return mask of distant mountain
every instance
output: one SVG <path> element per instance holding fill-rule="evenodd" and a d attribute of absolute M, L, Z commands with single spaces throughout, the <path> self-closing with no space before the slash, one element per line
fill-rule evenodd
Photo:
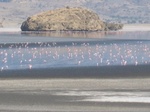
<path fill-rule="evenodd" d="M 150 23 L 150 0 L 0 0 L 0 24 L 3 19 L 5 19 L 6 20 L 2 23 L 4 27 L 19 27 L 24 20 L 28 17 L 34 14 L 48 10 L 56 9 L 57 8 L 69 6 L 76 7 L 85 7 L 90 9 L 94 11 L 99 14 L 99 16 L 105 20 L 106 21 L 112 22 L 131 23 Z"/>

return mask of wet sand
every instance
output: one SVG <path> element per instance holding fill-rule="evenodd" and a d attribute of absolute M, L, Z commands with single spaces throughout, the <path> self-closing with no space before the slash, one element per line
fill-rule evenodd
<path fill-rule="evenodd" d="M 145 91 L 150 92 L 150 78 L 144 79 L 64 79 L 63 78 L 59 79 L 12 79 L 7 80 L 1 79 L 0 82 L 0 111 L 3 112 L 95 112 L 149 112 L 150 110 L 150 103 L 122 102 L 105 102 L 83 101 L 81 100 L 87 98 L 86 94 L 78 95 L 64 95 L 61 93 L 67 93 L 68 91 L 77 92 L 84 91 L 93 92 L 98 91 L 96 92 L 103 91 L 107 92 L 112 91 L 127 91 L 131 92 L 136 91 Z"/>

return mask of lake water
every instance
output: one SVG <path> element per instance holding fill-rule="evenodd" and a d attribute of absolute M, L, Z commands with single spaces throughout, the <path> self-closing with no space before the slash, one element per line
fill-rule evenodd
<path fill-rule="evenodd" d="M 99 33 L 93 32 L 53 32 L 49 33 L 43 32 L 8 32 L 0 33 L 0 68 L 2 72 L 2 70 L 21 69 L 45 68 L 69 67 L 100 66 L 114 66 L 118 65 L 122 66 L 133 65 L 137 65 L 150 64 L 150 34 L 149 30 L 144 32 L 97 32 Z"/>

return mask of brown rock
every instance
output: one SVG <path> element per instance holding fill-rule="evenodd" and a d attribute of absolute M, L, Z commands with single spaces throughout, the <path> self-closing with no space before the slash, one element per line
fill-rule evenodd
<path fill-rule="evenodd" d="M 102 22 L 97 14 L 90 10 L 82 8 L 75 8 L 65 7 L 67 8 L 63 8 L 49 11 L 45 12 L 35 15 L 34 15 L 30 17 L 25 21 L 22 23 L 21 30 L 24 31 L 69 31 L 100 31 L 105 29 L 105 24 Z"/>

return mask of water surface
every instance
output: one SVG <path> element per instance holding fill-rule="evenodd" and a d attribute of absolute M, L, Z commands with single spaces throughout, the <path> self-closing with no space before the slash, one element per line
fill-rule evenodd
<path fill-rule="evenodd" d="M 72 32 L 74 33 L 68 32 L 60 33 L 48 32 L 50 33 L 42 32 L 22 32 L 18 33 L 4 33 L 0 34 L 0 66 L 1 70 L 22 69 L 45 68 L 69 67 L 103 66 L 116 66 L 137 65 L 150 64 L 150 32 L 101 32 L 97 33 L 93 32 Z M 72 33 L 72 37 L 68 38 L 70 37 Z M 75 39 L 74 34 L 76 37 Z M 56 35 L 53 34 L 58 34 Z"/>

